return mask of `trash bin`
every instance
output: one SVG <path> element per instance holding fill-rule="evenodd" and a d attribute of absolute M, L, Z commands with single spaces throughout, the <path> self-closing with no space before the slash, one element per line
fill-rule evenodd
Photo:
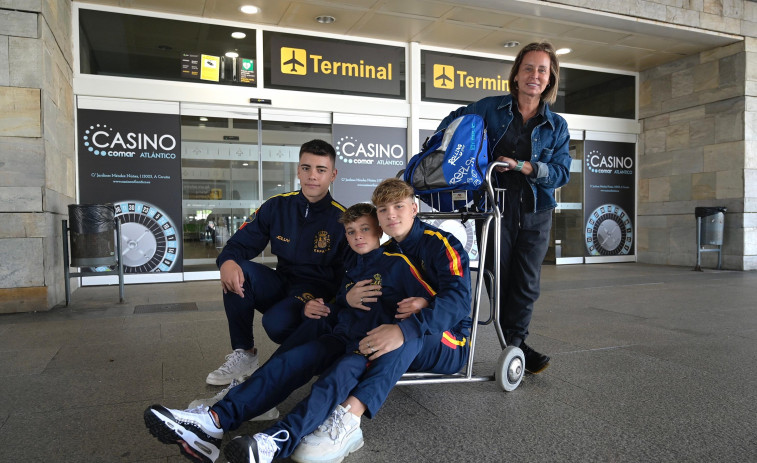
<path fill-rule="evenodd" d="M 75 267 L 92 267 L 113 265 L 117 263 L 115 236 L 115 207 L 111 204 L 72 204 L 68 205 L 70 229 L 71 265 Z"/>
<path fill-rule="evenodd" d="M 724 224 L 724 214 L 728 209 L 725 207 L 695 207 L 695 215 L 697 219 L 701 218 L 700 227 L 700 239 L 699 246 L 708 245 L 715 245 L 720 246 L 723 244 Z"/>

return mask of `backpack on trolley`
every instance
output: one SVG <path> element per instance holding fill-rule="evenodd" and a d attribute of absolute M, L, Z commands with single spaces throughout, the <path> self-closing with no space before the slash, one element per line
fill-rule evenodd
<path fill-rule="evenodd" d="M 475 114 L 467 114 L 459 117 L 452 121 L 447 128 L 435 133 L 425 141 L 421 151 L 410 159 L 404 173 L 404 180 L 412 186 L 420 200 L 441 212 L 450 212 L 470 208 L 475 202 L 475 192 L 483 186 L 484 177 L 488 163 L 488 142 L 483 118 Z"/>

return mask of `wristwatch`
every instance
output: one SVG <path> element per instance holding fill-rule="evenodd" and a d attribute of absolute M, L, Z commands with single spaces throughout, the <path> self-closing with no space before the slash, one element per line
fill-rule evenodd
<path fill-rule="evenodd" d="M 524 165 L 525 161 L 521 161 L 523 160 L 519 161 L 518 161 L 517 165 L 512 169 L 516 171 L 521 171 Z"/>

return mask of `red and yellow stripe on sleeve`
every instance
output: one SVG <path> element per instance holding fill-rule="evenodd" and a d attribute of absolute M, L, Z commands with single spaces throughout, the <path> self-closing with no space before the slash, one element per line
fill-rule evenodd
<path fill-rule="evenodd" d="M 449 262 L 449 267 L 451 275 L 463 277 L 464 272 L 462 262 L 459 254 L 455 248 L 450 244 L 446 237 L 437 231 L 429 230 L 425 230 L 424 233 L 437 238 L 443 242 Z"/>
<path fill-rule="evenodd" d="M 434 290 L 422 277 L 420 273 L 417 269 L 409 260 L 405 255 L 398 253 L 394 253 L 384 252 L 384 255 L 391 256 L 398 256 L 402 258 L 408 265 L 412 274 L 416 279 L 432 297 L 436 295 L 436 293 Z"/>

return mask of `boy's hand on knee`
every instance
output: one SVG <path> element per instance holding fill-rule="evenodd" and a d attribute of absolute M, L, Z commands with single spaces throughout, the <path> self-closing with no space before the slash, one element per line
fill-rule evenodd
<path fill-rule="evenodd" d="M 317 298 L 307 302 L 304 307 L 304 313 L 306 317 L 313 319 L 319 319 L 325 317 L 329 315 L 330 311 L 329 307 L 325 304 L 322 298 Z"/>
<path fill-rule="evenodd" d="M 243 297 L 244 297 L 244 291 L 243 287 L 244 281 L 244 274 L 240 266 L 232 260 L 228 260 L 222 264 L 220 268 L 220 278 L 224 294 L 231 292 Z"/>
<path fill-rule="evenodd" d="M 395 324 L 385 324 L 377 327 L 368 332 L 366 337 L 359 342 L 359 349 L 362 354 L 366 355 L 370 355 L 369 360 L 374 360 L 387 353 L 397 349 L 403 345 L 404 341 L 404 336 L 400 328 Z"/>

